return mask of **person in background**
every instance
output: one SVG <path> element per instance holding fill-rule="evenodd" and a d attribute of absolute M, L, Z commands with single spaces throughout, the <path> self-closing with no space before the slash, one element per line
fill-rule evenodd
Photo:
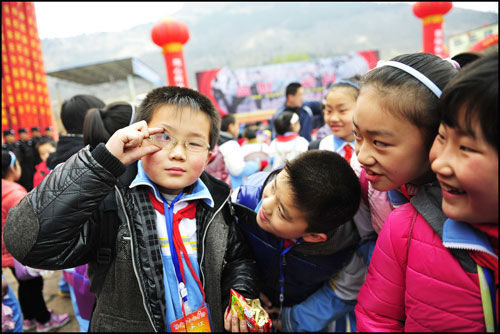
<path fill-rule="evenodd" d="M 268 144 L 260 140 L 261 136 L 257 136 L 260 130 L 259 124 L 251 123 L 246 124 L 246 125 L 242 135 L 246 140 L 241 147 L 244 156 L 244 160 L 247 161 L 252 160 L 256 162 L 261 166 L 260 170 L 265 170 L 269 165 L 271 157 L 270 156 L 270 149 Z"/>
<path fill-rule="evenodd" d="M 66 131 L 65 135 L 60 135 L 57 144 L 56 151 L 49 155 L 45 164 L 49 170 L 53 170 L 57 165 L 64 162 L 83 147 L 83 125 L 86 113 L 91 108 L 101 108 L 106 105 L 102 100 L 92 95 L 79 94 L 74 96 L 69 99 L 64 101 L 62 105 L 60 115 L 62 123 Z M 59 284 L 59 294 L 62 296 L 70 297 L 69 285 L 65 280 L 62 274 Z"/>
<path fill-rule="evenodd" d="M 321 150 L 328 150 L 336 152 L 343 156 L 349 163 L 354 152 L 354 139 L 352 119 L 353 114 L 359 92 L 359 76 L 345 79 L 336 82 L 330 89 L 325 98 L 326 102 L 324 110 L 324 115 L 325 123 L 329 125 L 332 133 L 321 140 L 318 148 Z"/>
<path fill-rule="evenodd" d="M 52 170 L 60 163 L 64 162 L 83 147 L 83 125 L 86 113 L 91 108 L 101 108 L 105 106 L 105 103 L 100 99 L 91 95 L 85 95 L 76 95 L 69 99 L 63 102 L 60 115 L 62 123 L 66 131 L 65 135 L 60 135 L 56 151 L 49 156 L 47 160 L 47 167 Z"/>
<path fill-rule="evenodd" d="M 33 180 L 33 187 L 38 186 L 45 176 L 49 174 L 50 172 L 46 165 L 46 161 L 49 155 L 56 151 L 56 145 L 55 141 L 51 138 L 43 137 L 37 144 L 38 153 L 42 161 L 35 167 L 36 171 Z"/>
<path fill-rule="evenodd" d="M 54 139 L 53 127 L 51 126 L 47 126 L 45 129 L 45 133 L 43 137 Z"/>
<path fill-rule="evenodd" d="M 2 268 L 10 268 L 19 283 L 18 292 L 19 301 L 23 315 L 23 331 L 35 329 L 38 331 L 46 331 L 62 327 L 70 321 L 70 314 L 55 314 L 52 310 L 48 310 L 45 301 L 43 294 L 43 278 L 40 276 L 27 280 L 20 280 L 16 275 L 12 256 L 5 246 L 8 239 L 3 232 L 2 235 Z M 22 171 L 21 166 L 15 154 L 9 151 L 2 150 L 2 231 L 4 232 L 7 218 L 10 211 L 27 193 L 24 187 L 14 182 L 20 178 Z"/>
<path fill-rule="evenodd" d="M 40 141 L 42 137 L 41 135 L 40 128 L 38 127 L 32 127 L 31 130 L 31 136 L 30 141 L 32 142 L 31 145 L 34 151 L 34 158 L 35 156 L 34 164 L 35 166 L 39 164 L 41 161 L 41 159 L 38 153 L 37 146 L 38 142 Z"/>
<path fill-rule="evenodd" d="M 19 143 L 16 141 L 15 136 L 15 132 L 13 129 L 3 130 L 3 135 L 4 143 L 2 143 L 2 149 L 14 152 L 16 156 L 20 156 L 20 152 Z"/>
<path fill-rule="evenodd" d="M 2 275 L 2 332 L 23 332 L 23 321 L 21 308 L 17 299 L 15 295 L 3 274 Z"/>
<path fill-rule="evenodd" d="M 276 110 L 270 121 L 270 125 L 272 130 L 272 140 L 277 136 L 274 125 L 274 121 L 283 111 L 290 111 L 296 113 L 299 117 L 301 127 L 299 135 L 307 140 L 308 142 L 312 140 L 312 132 L 316 125 L 319 129 L 323 124 L 323 119 L 321 102 L 313 101 L 303 102 L 304 89 L 300 83 L 296 82 L 293 82 L 287 85 L 285 92 L 286 99 L 284 105 Z"/>
<path fill-rule="evenodd" d="M 242 148 L 235 139 L 238 138 L 239 132 L 238 122 L 233 114 L 227 114 L 221 118 L 221 126 L 219 138 L 218 140 L 219 150 L 224 158 L 224 161 L 231 178 L 231 188 L 234 190 L 240 186 L 246 177 L 253 174 L 261 169 L 261 165 L 254 161 L 244 161 L 244 154 Z"/>
<path fill-rule="evenodd" d="M 272 164 L 272 170 L 284 165 L 288 161 L 292 160 L 301 153 L 307 151 L 309 143 L 306 139 L 300 136 L 301 125 L 299 121 L 299 117 L 295 112 L 285 111 L 278 116 L 274 121 L 275 130 L 277 134 L 276 138 L 272 140 L 269 148 Z"/>
<path fill-rule="evenodd" d="M 454 257 L 456 249 L 463 248 L 476 265 L 478 283 L 471 292 L 457 295 L 452 290 L 447 295 L 451 302 L 460 307 L 469 309 L 468 316 L 478 319 L 484 318 L 486 332 L 498 332 L 498 139 L 498 52 L 494 51 L 471 63 L 459 72 L 445 88 L 439 102 L 439 109 L 441 116 L 441 124 L 429 155 L 432 170 L 436 173 L 442 192 L 442 209 L 447 218 L 443 226 L 442 244 L 438 247 L 443 250 L 442 261 L 447 271 L 454 272 L 453 283 L 457 277 L 465 277 L 469 272 L 456 264 Z M 480 290 L 482 304 L 482 311 L 478 295 Z M 475 330 L 464 326 L 463 329 Z M 461 239 L 461 246 L 457 239 Z"/>
<path fill-rule="evenodd" d="M 226 166 L 223 156 L 219 149 L 219 145 L 215 145 L 215 146 L 212 152 L 212 155 L 205 169 L 205 173 L 206 172 L 214 177 L 227 183 L 231 188 L 231 177 Z"/>
<path fill-rule="evenodd" d="M 35 171 L 35 154 L 33 146 L 33 141 L 29 137 L 28 132 L 26 128 L 18 128 L 19 140 L 17 141 L 17 145 L 19 149 L 19 154 L 18 158 L 21 168 L 23 172 L 20 178 L 17 182 L 23 186 L 29 192 L 33 187 L 33 178 Z"/>

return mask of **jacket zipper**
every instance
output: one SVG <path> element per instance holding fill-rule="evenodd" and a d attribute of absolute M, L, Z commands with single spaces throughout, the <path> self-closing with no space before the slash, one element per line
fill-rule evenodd
<path fill-rule="evenodd" d="M 134 247 L 132 238 L 130 238 L 131 253 L 134 272 L 134 273 L 136 277 L 141 294 L 143 301 L 143 305 L 147 315 L 150 321 L 155 332 L 158 332 L 156 328 L 152 319 L 151 315 L 148 310 L 146 300 L 137 271 L 136 264 L 134 256 Z M 130 221 L 126 211 L 122 195 L 117 186 L 115 186 L 119 198 L 121 203 L 123 212 L 128 225 L 130 235 L 132 236 Z"/>
<path fill-rule="evenodd" d="M 498 259 L 497 255 L 491 252 L 484 247 L 476 244 L 461 243 L 455 242 L 447 242 L 443 241 L 443 246 L 447 247 L 445 248 L 450 248 L 464 250 L 478 251 L 491 255 L 496 258 Z"/>
<path fill-rule="evenodd" d="M 205 249 L 204 245 L 207 232 L 210 225 L 215 218 L 216 216 L 230 198 L 230 194 L 216 211 L 207 225 L 204 231 L 202 239 L 202 245 L 203 247 L 200 262 L 200 273 L 202 278 L 202 282 L 203 282 L 202 286 L 204 289 L 205 282 L 203 270 L 204 251 Z"/>

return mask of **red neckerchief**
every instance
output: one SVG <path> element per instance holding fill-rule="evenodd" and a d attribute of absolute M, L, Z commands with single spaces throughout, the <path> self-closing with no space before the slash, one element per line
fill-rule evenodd
<path fill-rule="evenodd" d="M 347 161 L 349 164 L 352 156 L 352 151 L 353 151 L 352 147 L 348 144 L 347 143 L 344 147 L 345 153 L 344 157 Z"/>
<path fill-rule="evenodd" d="M 149 190 L 147 191 L 151 202 L 155 210 L 159 211 L 160 213 L 164 215 L 165 214 L 164 209 L 163 203 L 157 199 L 153 193 Z"/>
<path fill-rule="evenodd" d="M 297 133 L 292 133 L 290 134 L 284 135 L 280 135 L 276 137 L 276 140 L 279 142 L 285 142 L 290 141 L 298 137 L 300 135 Z"/>
<path fill-rule="evenodd" d="M 184 254 L 184 258 L 194 278 L 197 282 L 199 286 L 203 296 L 203 304 L 205 300 L 205 293 L 201 283 L 194 270 L 192 266 L 186 249 L 182 241 L 182 237 L 180 234 L 179 224 L 183 218 L 194 219 L 196 215 L 196 207 L 197 201 L 192 201 L 185 207 L 181 209 L 174 213 L 173 218 L 173 236 L 175 248 L 175 252 L 177 253 L 177 258 L 181 260 L 181 252 L 185 253 Z M 151 191 L 148 190 L 148 194 L 152 204 L 155 209 L 164 215 L 165 213 L 164 207 L 163 203 L 158 200 Z M 183 262 L 179 260 L 179 265 L 182 276 L 184 280 L 184 269 Z M 184 305 L 182 304 L 183 313 L 184 311 Z"/>
<path fill-rule="evenodd" d="M 406 186 L 406 184 L 402 184 L 400 187 L 400 192 L 409 200 L 411 199 L 410 195 L 408 193 Z"/>
<path fill-rule="evenodd" d="M 491 255 L 484 252 L 478 251 L 468 251 L 469 254 L 473 259 L 476 263 L 483 267 L 490 269 L 494 275 L 496 291 L 496 300 L 498 304 L 499 291 L 498 288 L 499 284 L 498 275 L 498 260 Z M 488 238 L 493 249 L 498 257 L 498 224 L 473 224 L 472 226 L 478 229 L 487 234 Z M 498 307 L 497 303 L 496 310 L 496 318 L 498 323 L 499 318 Z"/>
<path fill-rule="evenodd" d="M 284 239 L 284 246 L 283 246 L 285 249 L 290 246 L 295 244 L 296 242 L 290 239 Z"/>
<path fill-rule="evenodd" d="M 180 234 L 179 224 L 183 218 L 193 219 L 196 215 L 196 201 L 192 201 L 192 202 L 182 209 L 178 210 L 173 216 L 173 237 L 175 246 L 175 250 L 177 254 L 177 258 L 181 260 L 181 250 L 184 254 L 184 258 L 194 278 L 198 284 L 203 296 L 203 304 L 205 300 L 205 293 L 202 285 L 192 266 L 188 253 L 182 240 L 182 236 Z M 179 265 L 182 276 L 185 282 L 184 271 L 183 262 L 179 260 Z"/>

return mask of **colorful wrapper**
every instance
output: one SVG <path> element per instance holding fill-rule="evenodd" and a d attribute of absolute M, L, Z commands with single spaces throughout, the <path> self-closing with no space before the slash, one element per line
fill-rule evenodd
<path fill-rule="evenodd" d="M 264 310 L 261 306 L 259 299 L 245 299 L 242 295 L 231 288 L 230 293 L 231 298 L 230 303 L 230 310 L 232 314 L 237 316 L 241 320 L 245 319 L 246 321 L 249 332 L 270 332 L 271 330 L 272 321 Z"/>

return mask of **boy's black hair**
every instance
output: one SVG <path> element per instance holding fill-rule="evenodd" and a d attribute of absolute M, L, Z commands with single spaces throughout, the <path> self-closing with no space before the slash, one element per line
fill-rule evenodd
<path fill-rule="evenodd" d="M 286 163 L 284 169 L 288 176 L 288 181 L 292 190 L 292 195 L 297 208 L 304 212 L 308 226 L 306 233 L 327 233 L 334 230 L 351 219 L 359 208 L 361 196 L 361 189 L 359 181 L 355 173 L 346 160 L 339 153 L 323 150 L 313 150 L 302 153 L 294 159 Z"/>
<path fill-rule="evenodd" d="M 110 104 L 101 109 L 95 108 L 89 110 L 86 115 L 83 127 L 83 141 L 85 146 L 90 145 L 93 149 L 100 143 L 106 143 L 113 134 L 118 130 L 129 125 L 132 114 L 132 107 L 130 103 L 126 102 L 117 102 Z"/>
<path fill-rule="evenodd" d="M 71 98 L 63 102 L 60 115 L 62 123 L 66 129 L 67 133 L 74 134 L 83 134 L 83 125 L 86 113 L 89 109 L 94 108 L 101 108 L 105 106 L 105 103 L 100 99 L 94 96 L 90 95 L 76 95 Z"/>
<path fill-rule="evenodd" d="M 219 114 L 210 100 L 204 95 L 192 89 L 174 86 L 164 86 L 151 90 L 142 102 L 137 111 L 134 122 L 144 120 L 148 123 L 152 118 L 155 111 L 162 106 L 169 105 L 179 108 L 189 107 L 190 109 L 200 111 L 204 113 L 208 116 L 210 121 L 209 142 L 210 148 L 213 149 L 217 143 L 218 137 L 219 137 L 220 125 Z"/>
<path fill-rule="evenodd" d="M 38 152 L 40 146 L 48 143 L 52 145 L 55 149 L 57 146 L 57 145 L 54 139 L 46 137 L 41 137 L 41 139 L 37 142 L 35 147 Z"/>
<path fill-rule="evenodd" d="M 384 104 L 384 109 L 395 116 L 408 121 L 420 129 L 425 147 L 429 151 L 437 133 L 440 122 L 437 109 L 438 97 L 420 81 L 405 71 L 391 66 L 383 66 L 369 70 L 361 79 L 361 92 L 366 85 L 377 89 Z M 409 66 L 423 74 L 442 90 L 457 72 L 451 63 L 435 55 L 428 53 L 413 53 L 400 55 L 391 59 Z"/>
<path fill-rule="evenodd" d="M 222 131 L 228 132 L 227 131 L 230 124 L 235 124 L 236 120 L 235 116 L 232 114 L 227 114 L 223 116 L 221 120 L 221 126 L 220 124 L 221 130 Z"/>
<path fill-rule="evenodd" d="M 446 87 L 440 99 L 438 107 L 441 115 L 442 122 L 448 126 L 455 128 L 461 128 L 459 121 L 459 115 L 461 110 L 465 107 L 465 129 L 460 129 L 475 138 L 478 134 L 473 129 L 474 121 L 479 121 L 480 127 L 487 142 L 498 151 L 498 52 L 494 51 L 483 56 L 469 64 L 456 75 L 449 83 Z"/>
<path fill-rule="evenodd" d="M 299 88 L 303 86 L 299 83 L 297 82 L 293 82 L 289 84 L 288 84 L 286 88 L 285 95 L 286 98 L 289 95 L 296 95 Z"/>
<path fill-rule="evenodd" d="M 257 132 L 259 129 L 259 127 L 254 123 L 248 123 L 250 124 L 246 124 L 244 129 L 243 132 L 243 137 L 249 139 L 255 139 L 257 136 Z"/>
<path fill-rule="evenodd" d="M 10 155 L 8 150 L 2 149 L 2 178 L 5 178 L 10 168 L 10 164 L 12 159 Z M 12 153 L 16 154 L 13 152 L 12 152 Z"/>
<path fill-rule="evenodd" d="M 283 111 L 274 121 L 274 126 L 276 131 L 278 135 L 282 135 L 286 133 L 287 132 L 291 131 L 291 126 L 290 122 L 292 117 L 295 113 L 290 111 Z"/>

